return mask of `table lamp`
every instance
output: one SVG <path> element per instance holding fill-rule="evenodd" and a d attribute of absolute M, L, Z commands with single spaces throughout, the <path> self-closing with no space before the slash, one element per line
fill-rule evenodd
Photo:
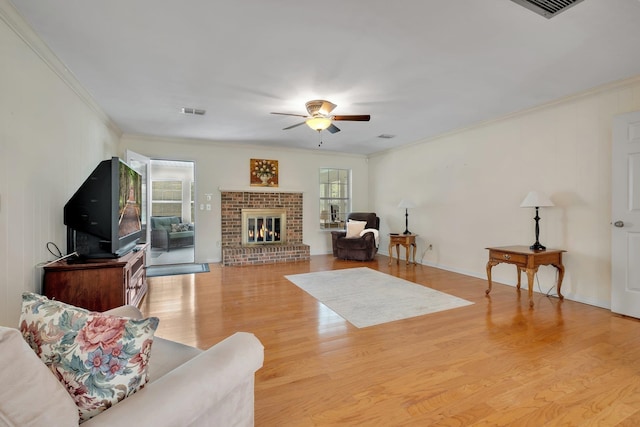
<path fill-rule="evenodd" d="M 546 247 L 539 243 L 539 237 L 539 207 L 550 207 L 554 206 L 553 202 L 544 194 L 536 191 L 530 191 L 525 198 L 519 207 L 528 208 L 535 207 L 536 211 L 536 214 L 534 218 L 535 222 L 535 243 L 529 249 L 540 251 L 546 250 Z"/>
<path fill-rule="evenodd" d="M 408 229 L 408 208 L 413 208 L 417 206 L 411 201 L 406 199 L 402 199 L 399 204 L 398 207 L 400 208 L 404 208 L 405 210 L 405 222 L 406 226 L 404 231 L 403 234 L 411 234 L 411 233 Z"/>

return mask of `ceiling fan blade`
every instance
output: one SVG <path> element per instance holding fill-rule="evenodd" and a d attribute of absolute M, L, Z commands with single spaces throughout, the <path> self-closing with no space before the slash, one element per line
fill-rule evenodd
<path fill-rule="evenodd" d="M 269 114 L 280 115 L 292 116 L 299 117 L 303 117 L 307 118 L 309 116 L 299 114 L 283 113 L 276 112 L 272 112 Z"/>
<path fill-rule="evenodd" d="M 305 123 L 304 121 L 284 128 L 283 129 L 283 130 L 287 130 L 297 127 L 306 123 L 306 121 Z M 304 115 L 303 117 L 305 117 Z"/>
<path fill-rule="evenodd" d="M 333 124 L 331 124 L 326 130 L 333 134 L 340 131 L 340 129 Z"/>
<path fill-rule="evenodd" d="M 370 115 L 335 115 L 337 116 L 333 116 L 333 120 L 340 121 L 369 121 L 370 119 Z"/>
<path fill-rule="evenodd" d="M 332 110 L 336 108 L 337 105 L 332 103 L 328 101 L 323 101 L 321 106 L 318 111 L 320 113 L 326 115 L 330 114 Z"/>

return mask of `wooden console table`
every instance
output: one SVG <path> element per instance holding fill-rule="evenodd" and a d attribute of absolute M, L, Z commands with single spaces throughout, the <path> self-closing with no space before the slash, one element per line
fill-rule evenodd
<path fill-rule="evenodd" d="M 502 247 L 485 248 L 489 251 L 489 260 L 486 266 L 488 282 L 488 288 L 485 293 L 488 295 L 492 289 L 491 268 L 500 263 L 516 264 L 518 274 L 517 283 L 517 288 L 519 291 L 521 284 L 521 273 L 523 270 L 527 273 L 528 281 L 528 289 L 529 303 L 530 307 L 534 307 L 533 296 L 534 277 L 540 265 L 552 265 L 558 270 L 557 293 L 559 298 L 563 299 L 561 292 L 561 286 L 564 274 L 564 267 L 562 263 L 562 254 L 566 250 L 550 249 L 542 251 L 535 251 L 526 246 L 508 246 Z"/>
<path fill-rule="evenodd" d="M 416 264 L 415 258 L 416 254 L 416 243 L 415 239 L 417 235 L 415 234 L 389 234 L 390 243 L 389 244 L 389 266 L 393 259 L 393 248 L 395 245 L 397 256 L 397 262 L 399 265 L 399 246 L 401 245 L 405 247 L 406 253 L 406 264 L 408 265 L 410 262 L 410 248 L 413 248 L 413 264 Z"/>
<path fill-rule="evenodd" d="M 116 259 L 94 259 L 76 263 L 70 263 L 66 260 L 59 261 L 44 267 L 43 292 L 48 298 L 57 300 L 93 311 L 105 311 L 125 304 L 138 305 L 147 291 L 146 272 L 146 260 L 145 255 L 148 244 L 136 246 L 136 250 Z"/>

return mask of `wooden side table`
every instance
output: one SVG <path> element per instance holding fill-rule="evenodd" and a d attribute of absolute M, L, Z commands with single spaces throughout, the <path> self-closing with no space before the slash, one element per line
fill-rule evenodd
<path fill-rule="evenodd" d="M 517 288 L 519 291 L 521 284 L 521 273 L 523 270 L 527 273 L 528 281 L 528 289 L 529 303 L 530 307 L 534 307 L 533 294 L 534 277 L 540 265 L 552 265 L 558 270 L 557 293 L 559 298 L 563 299 L 561 292 L 561 286 L 564 274 L 564 267 L 562 263 L 562 254 L 566 250 L 553 249 L 549 249 L 542 251 L 535 251 L 526 246 L 508 246 L 502 247 L 485 248 L 489 251 L 489 260 L 486 266 L 488 282 L 488 288 L 485 293 L 488 295 L 492 289 L 491 268 L 500 263 L 506 263 L 516 265 L 518 274 L 517 283 Z"/>
<path fill-rule="evenodd" d="M 389 264 L 390 266 L 393 259 L 393 247 L 396 246 L 397 260 L 398 265 L 399 263 L 399 246 L 401 245 L 405 247 L 406 253 L 406 264 L 408 265 L 410 262 L 410 249 L 413 248 L 413 264 L 416 264 L 415 258 L 416 254 L 416 248 L 417 248 L 415 239 L 417 235 L 415 234 L 389 234 Z"/>

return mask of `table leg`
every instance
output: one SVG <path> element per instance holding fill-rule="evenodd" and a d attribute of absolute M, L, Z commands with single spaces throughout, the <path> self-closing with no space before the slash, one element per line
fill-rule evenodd
<path fill-rule="evenodd" d="M 393 255 L 392 251 L 393 247 L 393 245 L 390 241 L 389 246 L 389 261 L 388 265 L 391 265 L 393 259 Z"/>
<path fill-rule="evenodd" d="M 492 284 L 491 271 L 492 267 L 499 264 L 493 261 L 489 261 L 486 266 L 487 275 L 488 281 L 488 287 L 484 294 L 488 295 L 491 292 L 492 288 Z"/>
<path fill-rule="evenodd" d="M 557 292 L 559 299 L 563 299 L 564 298 L 562 294 L 561 293 L 561 286 L 563 279 L 565 270 L 563 265 L 561 264 L 552 264 L 558 271 Z"/>
<path fill-rule="evenodd" d="M 416 265 L 417 265 L 416 260 L 416 256 L 417 244 L 412 244 L 413 250 L 413 264 Z"/>
<path fill-rule="evenodd" d="M 517 289 L 520 290 L 521 286 L 521 277 L 522 269 L 520 266 L 516 266 L 517 268 Z"/>
<path fill-rule="evenodd" d="M 534 306 L 533 297 L 534 278 L 537 271 L 537 268 L 528 268 L 524 270 L 527 272 L 528 282 L 528 287 L 529 305 L 531 309 Z"/>
<path fill-rule="evenodd" d="M 406 261 L 406 265 L 409 265 L 410 261 L 410 245 L 405 245 L 405 251 Z"/>

